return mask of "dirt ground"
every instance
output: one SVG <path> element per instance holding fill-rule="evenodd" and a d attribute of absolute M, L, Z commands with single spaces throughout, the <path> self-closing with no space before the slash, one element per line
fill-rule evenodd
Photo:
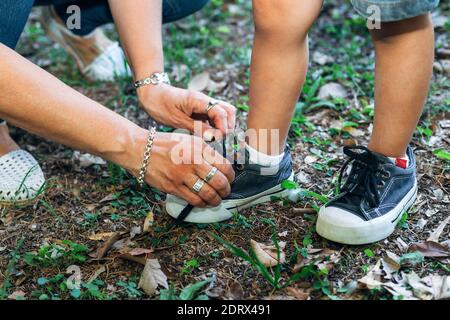
<path fill-rule="evenodd" d="M 288 139 L 293 151 L 294 167 L 300 188 L 295 202 L 281 199 L 240 212 L 231 220 L 221 224 L 177 227 L 163 209 L 164 195 L 149 188 L 142 190 L 121 168 L 107 164 L 80 161 L 80 156 L 72 150 L 16 129 L 12 132 L 20 145 L 37 157 L 48 180 L 46 192 L 34 205 L 26 208 L 0 208 L 0 299 L 146 299 L 177 298 L 182 289 L 206 279 L 205 284 L 190 298 L 231 299 L 377 299 L 408 298 L 414 287 L 411 283 L 404 285 L 404 292 L 381 285 L 370 286 L 358 280 L 369 274 L 381 282 L 401 283 L 407 274 L 416 273 L 420 279 L 429 276 L 444 277 L 450 275 L 450 257 L 411 256 L 410 244 L 426 241 L 450 214 L 450 162 L 444 158 L 450 149 L 449 86 L 449 6 L 444 4 L 434 15 L 436 26 L 436 64 L 428 102 L 412 143 L 417 158 L 419 190 L 418 200 L 391 237 L 376 244 L 365 246 L 342 246 L 322 239 L 314 231 L 315 213 L 321 202 L 306 189 L 329 199 L 333 195 L 338 170 L 343 163 L 342 145 L 368 143 L 373 115 L 374 53 L 364 21 L 354 13 L 349 5 L 330 0 L 311 33 L 311 62 L 309 74 Z M 245 126 L 252 33 L 251 7 L 245 2 L 213 1 L 199 14 L 164 28 L 167 69 L 178 86 L 186 86 L 202 72 L 208 72 L 209 84 L 205 92 L 233 103 L 239 108 L 239 123 Z M 127 81 L 110 84 L 85 82 L 66 52 L 45 37 L 34 13 L 19 46 L 21 53 L 78 90 L 143 126 L 149 125 L 148 117 L 140 109 Z M 249 251 L 251 238 L 260 243 L 270 243 L 275 238 L 285 243 L 286 263 L 268 272 L 280 278 L 278 284 L 271 283 L 255 266 L 229 250 L 229 244 Z M 137 287 L 146 257 L 158 260 L 171 288 L 150 296 Z M 392 278 L 369 271 L 379 260 L 384 263 L 391 253 L 403 258 Z M 329 83 L 339 83 L 345 90 L 345 98 L 320 100 L 317 96 L 318 89 Z M 71 264 L 80 267 L 83 286 L 79 292 L 70 291 L 63 283 L 72 274 L 66 270 Z M 447 224 L 437 241 L 448 248 L 450 228 Z M 143 232 L 144 221 L 151 211 L 155 216 L 150 232 Z M 297 273 L 302 274 L 291 283 L 287 280 Z M 228 245 L 218 242 L 214 235 L 220 236 Z M 114 36 L 110 25 L 107 30 Z"/>

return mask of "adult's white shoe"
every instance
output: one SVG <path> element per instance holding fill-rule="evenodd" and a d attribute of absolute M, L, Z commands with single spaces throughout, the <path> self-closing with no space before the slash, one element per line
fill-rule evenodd
<path fill-rule="evenodd" d="M 87 79 L 91 81 L 113 81 L 118 78 L 128 77 L 132 75 L 131 70 L 128 65 L 123 51 L 118 42 L 110 40 L 104 33 L 101 28 L 98 28 L 86 36 L 79 36 L 70 31 L 51 5 L 41 8 L 40 19 L 43 27 L 49 37 L 64 48 L 75 60 L 80 70 Z"/>
<path fill-rule="evenodd" d="M 23 205 L 30 203 L 35 199 L 44 191 L 45 181 L 44 175 L 39 165 L 33 156 L 24 150 L 15 150 L 1 157 L 0 158 L 0 206 Z"/>

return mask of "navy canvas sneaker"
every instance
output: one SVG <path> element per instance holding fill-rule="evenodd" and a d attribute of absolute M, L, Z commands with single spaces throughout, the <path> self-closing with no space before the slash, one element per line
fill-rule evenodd
<path fill-rule="evenodd" d="M 318 234 L 329 240 L 344 244 L 356 245 L 377 242 L 392 234 L 404 211 L 408 210 L 413 204 L 417 195 L 417 187 L 415 158 L 412 149 L 408 146 L 407 153 L 409 160 L 409 165 L 404 168 L 399 167 L 389 158 L 371 151 L 364 147 L 344 147 L 344 153 L 350 157 L 341 170 L 339 184 L 346 169 L 351 162 L 352 167 L 347 179 L 339 195 L 321 208 L 318 217 L 316 228 Z"/>
<path fill-rule="evenodd" d="M 281 183 L 285 180 L 293 180 L 293 174 L 290 150 L 286 146 L 284 157 L 277 168 L 270 168 L 248 163 L 248 155 L 246 151 L 244 152 L 245 160 L 238 164 L 232 164 L 235 171 L 235 179 L 231 186 L 231 193 L 218 207 L 196 208 L 191 206 L 185 201 L 172 195 L 168 195 L 166 199 L 166 211 L 173 217 L 185 222 L 196 223 L 214 223 L 224 221 L 229 219 L 239 210 L 247 208 L 254 205 L 270 201 L 273 197 L 278 196 L 278 197 L 287 195 L 288 191 L 282 188 Z"/>

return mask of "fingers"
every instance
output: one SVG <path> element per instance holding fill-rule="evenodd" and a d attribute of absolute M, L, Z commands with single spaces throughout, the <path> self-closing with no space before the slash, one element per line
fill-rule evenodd
<path fill-rule="evenodd" d="M 215 128 L 220 130 L 225 135 L 227 131 L 235 129 L 236 119 L 236 108 L 230 104 L 222 101 L 218 101 L 218 104 L 208 111 L 206 110 L 209 103 L 215 100 L 210 97 L 202 93 L 188 90 L 188 97 L 187 101 L 190 106 L 192 106 L 192 112 L 199 114 L 206 114 L 211 122 Z"/>
<path fill-rule="evenodd" d="M 207 206 L 206 202 L 201 199 L 197 194 L 193 193 L 191 189 L 186 186 L 180 186 L 180 187 L 175 194 L 177 196 L 183 199 L 193 206 L 203 208 Z"/>
<path fill-rule="evenodd" d="M 218 193 L 221 198 L 228 196 L 231 190 L 230 184 L 226 176 L 218 170 L 214 175 L 207 183 Z M 203 165 L 196 166 L 196 173 L 201 179 L 205 180 L 208 174 L 215 168 L 205 161 Z"/>
<path fill-rule="evenodd" d="M 203 159 L 211 165 L 217 168 L 227 179 L 230 184 L 234 181 L 235 175 L 235 174 L 230 162 L 226 159 L 220 154 L 212 148 L 209 146 L 205 144 L 204 147 L 202 157 L 203 155 Z"/>
<path fill-rule="evenodd" d="M 214 109 L 217 109 L 225 111 L 226 115 L 226 123 L 228 131 L 230 130 L 234 130 L 235 129 L 236 121 L 236 108 L 232 105 L 226 102 L 220 101 L 219 100 L 219 104 L 214 108 L 209 111 L 208 115 L 211 115 L 211 118 L 214 119 L 216 110 Z M 217 116 L 223 115 L 222 111 L 219 111 L 219 113 Z"/>
<path fill-rule="evenodd" d="M 197 194 L 207 205 L 214 206 L 214 207 L 220 205 L 222 199 L 216 191 L 216 190 L 212 188 L 209 184 L 206 183 L 205 182 L 203 186 Z M 195 183 L 201 178 L 197 176 L 193 175 L 189 177 L 188 177 L 186 181 L 185 182 L 186 186 L 191 189 L 191 192 L 195 194 L 195 193 L 192 189 Z"/>

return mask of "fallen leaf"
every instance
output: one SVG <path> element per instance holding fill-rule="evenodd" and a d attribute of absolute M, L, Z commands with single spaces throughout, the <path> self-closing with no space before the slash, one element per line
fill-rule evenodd
<path fill-rule="evenodd" d="M 104 265 L 102 266 L 96 270 L 92 276 L 88 279 L 87 283 L 90 283 L 97 279 L 99 275 L 106 271 L 106 267 Z"/>
<path fill-rule="evenodd" d="M 16 291 L 12 293 L 12 294 L 8 296 L 8 299 L 12 300 L 16 300 L 21 298 L 25 298 L 26 297 L 26 293 L 20 290 L 18 291 Z"/>
<path fill-rule="evenodd" d="M 141 255 L 153 253 L 153 251 L 152 249 L 140 248 L 135 248 L 130 251 L 126 252 L 133 256 L 139 256 Z"/>
<path fill-rule="evenodd" d="M 411 273 L 405 275 L 406 278 L 408 283 L 413 289 L 414 296 L 422 300 L 429 300 L 433 299 L 434 295 L 433 293 L 433 289 L 429 287 L 422 283 L 420 278 L 419 277 L 415 272 L 411 272 Z"/>
<path fill-rule="evenodd" d="M 190 81 L 188 85 L 188 89 L 198 91 L 202 91 L 206 89 L 210 81 L 210 76 L 209 72 L 206 71 L 194 76 Z"/>
<path fill-rule="evenodd" d="M 311 164 L 317 161 L 319 159 L 315 156 L 313 156 L 309 155 L 305 157 L 304 162 L 307 164 Z"/>
<path fill-rule="evenodd" d="M 423 282 L 431 287 L 433 291 L 433 295 L 434 299 L 438 300 L 445 299 L 450 299 L 450 276 L 444 276 L 432 275 L 426 277 L 422 279 L 422 283 Z"/>
<path fill-rule="evenodd" d="M 76 150 L 73 154 L 73 159 L 79 161 L 79 163 L 82 168 L 86 168 L 93 165 L 106 165 L 106 161 L 99 157 L 86 153 L 82 153 Z"/>
<path fill-rule="evenodd" d="M 100 233 L 94 234 L 89 236 L 88 239 L 94 241 L 103 241 L 110 238 L 114 233 L 112 232 L 103 232 L 105 233 Z"/>
<path fill-rule="evenodd" d="M 99 259 L 103 258 L 109 250 L 114 244 L 115 242 L 119 240 L 121 236 L 121 232 L 114 232 L 108 239 L 105 243 L 98 248 L 96 252 L 88 254 L 93 258 L 98 259 Z"/>
<path fill-rule="evenodd" d="M 208 83 L 206 88 L 208 92 L 209 91 L 215 93 L 217 93 L 221 91 L 227 86 L 227 82 L 224 81 L 220 82 L 216 82 L 210 79 Z"/>
<path fill-rule="evenodd" d="M 388 251 L 387 251 L 385 255 L 383 257 L 381 261 L 382 261 L 383 269 L 386 273 L 386 278 L 391 278 L 391 275 L 399 271 L 401 267 L 400 261 L 400 257 L 395 254 L 395 253 Z"/>
<path fill-rule="evenodd" d="M 258 259 L 264 266 L 268 267 L 272 267 L 285 262 L 285 255 L 284 251 L 285 243 L 283 242 L 279 242 L 280 251 L 279 256 L 279 261 L 278 256 L 277 249 L 275 245 L 265 245 L 257 242 L 251 239 L 251 246 L 255 254 Z"/>
<path fill-rule="evenodd" d="M 133 226 L 132 228 L 131 226 L 130 233 L 130 239 L 132 239 L 138 235 L 140 235 L 142 232 L 141 226 Z"/>
<path fill-rule="evenodd" d="M 288 295 L 293 297 L 298 300 L 308 300 L 308 299 L 310 295 L 310 291 L 309 291 L 305 289 L 301 289 L 290 287 L 287 288 L 287 293 Z"/>
<path fill-rule="evenodd" d="M 153 227 L 154 219 L 154 215 L 152 211 L 150 211 L 147 215 L 145 219 L 143 227 L 143 231 L 146 233 L 150 232 L 152 225 Z"/>
<path fill-rule="evenodd" d="M 318 96 L 320 99 L 325 100 L 329 98 L 346 98 L 348 95 L 346 90 L 341 84 L 337 83 L 328 83 L 320 88 Z"/>
<path fill-rule="evenodd" d="M 244 298 L 244 291 L 240 283 L 235 281 L 230 285 L 230 286 L 228 290 L 227 289 L 226 298 L 229 300 L 243 300 Z"/>
<path fill-rule="evenodd" d="M 358 129 L 354 127 L 348 126 L 350 127 L 346 127 L 342 128 L 342 131 L 349 133 L 352 137 L 361 137 L 365 135 L 365 132 L 362 130 Z"/>
<path fill-rule="evenodd" d="M 381 259 L 377 261 L 377 262 L 364 277 L 358 280 L 358 283 L 363 285 L 364 286 L 368 289 L 374 289 L 379 288 L 381 287 L 383 283 L 381 282 L 382 278 L 381 261 Z"/>
<path fill-rule="evenodd" d="M 439 241 L 439 239 L 446 226 L 449 222 L 450 220 L 450 216 L 448 216 L 433 232 L 427 240 L 428 241 L 440 242 Z"/>
<path fill-rule="evenodd" d="M 109 194 L 99 201 L 99 203 L 103 203 L 112 201 L 116 199 L 116 194 Z"/>
<path fill-rule="evenodd" d="M 154 295 L 158 286 L 163 286 L 166 290 L 169 286 L 167 282 L 167 276 L 162 272 L 161 267 L 157 259 L 147 259 L 146 263 L 139 282 L 138 287 L 142 289 L 146 294 L 150 296 Z"/>
<path fill-rule="evenodd" d="M 315 51 L 312 56 L 312 61 L 322 66 L 327 64 L 333 62 L 333 58 L 330 56 L 318 51 Z"/>
<path fill-rule="evenodd" d="M 443 258 L 450 257 L 450 252 L 447 247 L 439 243 L 432 241 L 424 241 L 426 242 L 412 244 L 409 248 L 408 251 L 412 252 L 417 251 L 421 252 L 423 256 L 428 257 L 439 258 Z"/>

